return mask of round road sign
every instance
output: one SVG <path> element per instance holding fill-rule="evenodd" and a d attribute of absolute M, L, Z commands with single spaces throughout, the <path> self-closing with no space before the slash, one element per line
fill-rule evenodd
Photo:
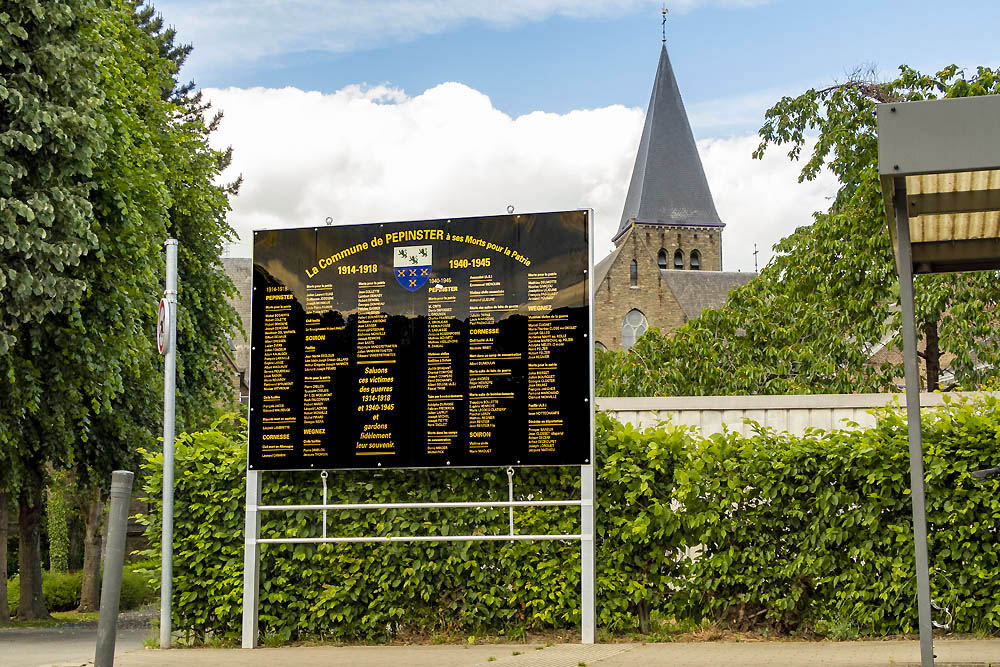
<path fill-rule="evenodd" d="M 169 343 L 169 332 L 170 328 L 169 315 L 169 306 L 168 302 L 165 298 L 160 300 L 157 321 L 156 339 L 158 351 L 162 356 L 168 351 Z"/>

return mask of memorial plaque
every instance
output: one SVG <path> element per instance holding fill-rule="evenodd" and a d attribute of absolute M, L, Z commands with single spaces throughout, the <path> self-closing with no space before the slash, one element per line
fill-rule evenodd
<path fill-rule="evenodd" d="M 591 418 L 589 249 L 589 211 L 573 211 L 488 217 L 258 231 L 254 234 L 249 467 L 257 470 L 522 465 L 580 465 L 589 463 Z"/>

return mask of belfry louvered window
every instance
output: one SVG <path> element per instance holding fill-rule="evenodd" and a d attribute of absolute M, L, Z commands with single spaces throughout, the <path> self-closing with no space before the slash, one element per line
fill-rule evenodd
<path fill-rule="evenodd" d="M 690 256 L 690 268 L 693 270 L 700 270 L 700 254 L 698 250 L 692 250 Z"/>
<path fill-rule="evenodd" d="M 638 287 L 638 280 L 637 261 L 632 259 L 630 266 L 630 287 Z"/>
<path fill-rule="evenodd" d="M 667 254 L 666 250 L 661 248 L 657 256 L 657 264 L 660 269 L 668 269 Z"/>
<path fill-rule="evenodd" d="M 684 269 L 684 261 L 683 252 L 679 249 L 674 252 L 674 269 Z"/>

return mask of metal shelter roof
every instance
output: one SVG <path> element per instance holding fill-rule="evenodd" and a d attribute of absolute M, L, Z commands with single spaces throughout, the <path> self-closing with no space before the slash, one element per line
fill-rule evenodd
<path fill-rule="evenodd" d="M 631 226 L 633 221 L 650 224 L 724 226 L 717 213 L 665 45 L 661 49 L 657 72 L 646 115 L 644 126 L 619 228 L 613 239 L 617 241 Z"/>

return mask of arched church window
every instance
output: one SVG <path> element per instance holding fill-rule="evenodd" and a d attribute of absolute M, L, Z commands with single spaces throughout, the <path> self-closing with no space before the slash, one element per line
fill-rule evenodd
<path fill-rule="evenodd" d="M 625 350 L 629 349 L 648 328 L 648 323 L 643 313 L 638 310 L 634 309 L 628 312 L 624 319 L 622 327 L 622 345 Z"/>
<path fill-rule="evenodd" d="M 690 268 L 693 270 L 700 270 L 700 254 L 698 250 L 692 250 L 690 256 Z"/>
<path fill-rule="evenodd" d="M 638 287 L 638 280 L 637 261 L 632 259 L 630 266 L 630 287 Z"/>
<path fill-rule="evenodd" d="M 683 252 L 679 249 L 674 252 L 674 269 L 684 269 L 684 261 Z"/>
<path fill-rule="evenodd" d="M 667 269 L 668 267 L 666 250 L 661 248 L 658 253 L 657 258 L 657 264 L 660 269 Z"/>
<path fill-rule="evenodd" d="M 607 347 L 601 342 L 596 340 L 595 344 L 595 348 L 602 351 L 607 351 Z"/>

